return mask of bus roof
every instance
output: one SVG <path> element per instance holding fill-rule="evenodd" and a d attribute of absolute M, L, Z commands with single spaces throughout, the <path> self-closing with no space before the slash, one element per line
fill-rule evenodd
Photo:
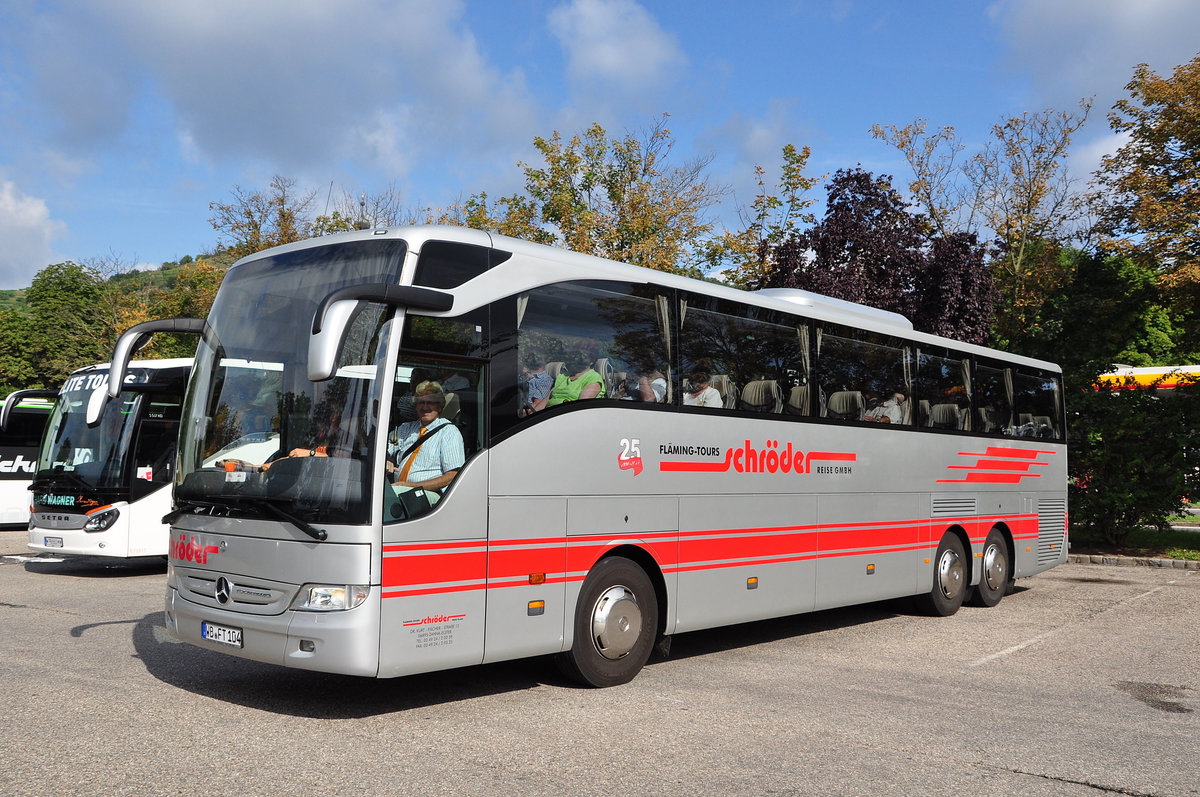
<path fill-rule="evenodd" d="M 129 368 L 156 369 L 179 368 L 190 368 L 194 362 L 193 358 L 169 358 L 157 360 L 134 360 L 129 363 Z M 73 371 L 72 375 L 100 370 L 107 371 L 111 363 L 105 362 L 81 367 Z"/>
<path fill-rule="evenodd" d="M 403 239 L 410 251 L 418 254 L 426 241 L 450 241 L 498 249 L 513 254 L 501 270 L 503 278 L 488 271 L 455 290 L 455 308 L 447 314 L 456 314 L 492 301 L 496 296 L 526 291 L 554 283 L 581 279 L 647 283 L 792 313 L 802 310 L 803 315 L 816 320 L 849 325 L 880 334 L 899 336 L 927 345 L 951 347 L 963 353 L 995 358 L 1056 372 L 1061 368 L 1053 363 L 917 331 L 905 316 L 861 304 L 800 290 L 786 289 L 743 290 L 723 283 L 701 280 L 460 226 L 424 225 L 381 228 L 341 233 L 301 241 L 249 255 L 235 263 L 230 269 L 263 257 L 343 242 L 385 239 Z M 407 271 L 400 280 L 406 283 L 413 278 Z"/>

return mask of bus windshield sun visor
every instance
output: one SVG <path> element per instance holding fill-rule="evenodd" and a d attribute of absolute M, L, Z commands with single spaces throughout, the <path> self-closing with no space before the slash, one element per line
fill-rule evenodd
<path fill-rule="evenodd" d="M 341 301 L 366 301 L 380 303 L 395 307 L 440 312 L 452 310 L 454 299 L 453 295 L 434 289 L 411 286 L 400 286 L 388 283 L 377 283 L 364 285 L 353 285 L 342 288 L 327 295 L 316 310 L 313 320 L 312 331 L 314 335 L 319 334 L 323 327 L 327 312 L 334 303 Z"/>

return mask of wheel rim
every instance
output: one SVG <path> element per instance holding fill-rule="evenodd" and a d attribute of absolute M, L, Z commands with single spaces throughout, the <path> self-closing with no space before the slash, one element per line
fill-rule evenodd
<path fill-rule="evenodd" d="M 962 588 L 964 575 L 964 568 L 962 560 L 955 550 L 945 550 L 939 560 L 938 567 L 938 586 L 943 596 L 947 599 L 952 600 L 958 595 Z"/>
<path fill-rule="evenodd" d="M 604 657 L 611 660 L 619 659 L 629 654 L 634 647 L 640 635 L 642 626 L 642 612 L 634 593 L 626 587 L 617 585 L 608 589 L 598 598 L 592 612 L 592 638 L 598 652 Z"/>
<path fill-rule="evenodd" d="M 999 589 L 1004 583 L 1007 577 L 1006 568 L 1006 558 L 998 545 L 993 544 L 988 546 L 983 555 L 983 574 L 989 588 L 993 590 Z"/>

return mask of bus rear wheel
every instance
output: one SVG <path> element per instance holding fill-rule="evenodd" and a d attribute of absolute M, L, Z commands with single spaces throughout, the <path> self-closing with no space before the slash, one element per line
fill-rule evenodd
<path fill-rule="evenodd" d="M 940 541 L 934 562 L 933 585 L 929 593 L 919 598 L 919 606 L 923 612 L 932 616 L 948 616 L 954 614 L 963 603 L 967 589 L 967 560 L 961 540 L 953 533 L 947 532 Z"/>
<path fill-rule="evenodd" d="M 574 639 L 571 649 L 558 657 L 559 666 L 568 677 L 594 687 L 614 686 L 630 681 L 648 660 L 657 631 L 658 621 L 657 598 L 651 581 L 642 568 L 627 558 L 615 556 L 603 559 L 594 566 L 585 580 L 577 602 L 574 624 Z"/>
<path fill-rule="evenodd" d="M 992 528 L 986 538 L 981 559 L 981 574 L 980 581 L 975 591 L 974 603 L 987 607 L 995 606 L 1008 591 L 1011 577 L 1008 548 L 1003 535 L 999 529 Z"/>

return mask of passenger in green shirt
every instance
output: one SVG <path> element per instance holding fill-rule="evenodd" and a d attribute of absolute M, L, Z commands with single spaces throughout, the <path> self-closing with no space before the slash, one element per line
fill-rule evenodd
<path fill-rule="evenodd" d="M 580 354 L 568 357 L 564 362 L 563 371 L 557 376 L 546 403 L 548 407 L 575 400 L 603 397 L 605 390 L 603 377 L 590 366 L 590 358 Z"/>

